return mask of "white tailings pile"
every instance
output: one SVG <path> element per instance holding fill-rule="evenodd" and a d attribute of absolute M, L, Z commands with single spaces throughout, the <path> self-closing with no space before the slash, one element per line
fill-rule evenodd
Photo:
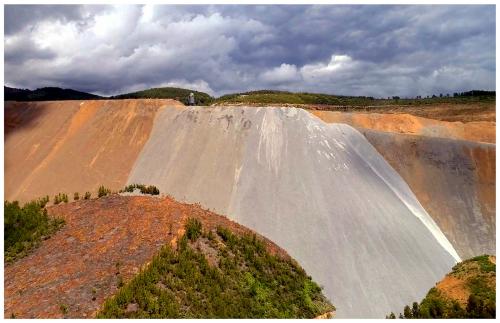
<path fill-rule="evenodd" d="M 128 182 L 156 185 L 161 191 L 185 202 L 199 202 L 205 207 L 227 216 L 269 238 L 282 247 L 324 288 L 324 292 L 337 308 L 337 317 L 382 318 L 392 311 L 399 314 L 405 305 L 423 298 L 428 290 L 447 273 L 459 258 L 451 245 L 431 217 L 427 214 L 403 180 L 357 130 L 342 124 L 327 124 L 303 110 L 292 108 L 266 108 L 232 107 L 202 108 L 195 107 L 182 110 L 164 109 L 156 118 L 153 130 L 130 175 Z"/>

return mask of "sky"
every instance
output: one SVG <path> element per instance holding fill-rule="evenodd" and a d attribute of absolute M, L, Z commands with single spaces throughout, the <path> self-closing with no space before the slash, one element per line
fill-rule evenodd
<path fill-rule="evenodd" d="M 408 97 L 465 91 L 474 89 L 495 90 L 495 6 L 441 5 L 437 6 L 337 5 L 210 5 L 128 5 L 106 6 L 84 5 L 6 5 L 4 11 L 4 62 L 5 84 L 13 87 L 33 89 L 48 86 L 57 86 L 103 95 L 112 95 L 154 87 L 171 86 L 194 89 L 218 96 L 229 93 L 267 89 L 381 97 L 395 96 Z"/>

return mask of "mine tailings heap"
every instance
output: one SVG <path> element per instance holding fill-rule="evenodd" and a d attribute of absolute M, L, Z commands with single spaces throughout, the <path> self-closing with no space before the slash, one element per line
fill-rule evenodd
<path fill-rule="evenodd" d="M 221 107 L 185 107 L 173 100 L 112 100 L 76 101 L 5 102 L 5 199 L 24 202 L 46 195 L 92 192 L 94 197 L 99 184 L 116 191 L 134 183 L 152 185 L 179 201 L 197 203 L 261 234 L 288 252 L 324 289 L 324 293 L 337 308 L 336 318 L 382 318 L 425 296 L 428 290 L 448 272 L 457 261 L 485 253 L 495 254 L 495 144 L 458 140 L 462 130 L 445 131 L 431 122 L 423 122 L 424 128 L 417 127 L 414 134 L 399 133 L 393 129 L 378 129 L 379 121 L 348 125 L 351 116 L 329 124 L 303 109 L 289 108 Z"/>

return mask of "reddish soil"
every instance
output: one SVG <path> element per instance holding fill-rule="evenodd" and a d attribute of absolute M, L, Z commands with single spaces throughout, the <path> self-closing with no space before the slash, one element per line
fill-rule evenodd
<path fill-rule="evenodd" d="M 182 103 L 172 100 L 105 100 L 26 102 L 5 102 L 5 199 L 25 202 L 48 194 L 52 198 L 55 194 L 62 192 L 72 196 L 75 191 L 82 195 L 87 190 L 95 195 L 97 188 L 102 184 L 114 191 L 123 188 L 133 164 L 142 148 L 148 139 L 157 112 L 167 106 L 182 107 Z"/>
<path fill-rule="evenodd" d="M 4 314 L 8 318 L 14 313 L 17 318 L 89 318 L 94 316 L 106 298 L 110 297 L 117 291 L 119 278 L 127 282 L 158 252 L 163 245 L 175 242 L 183 232 L 183 225 L 189 217 L 198 218 L 202 223 L 204 229 L 214 229 L 221 224 L 237 234 L 253 232 L 223 217 L 203 209 L 197 205 L 183 204 L 167 197 L 163 198 L 113 195 L 98 199 L 80 201 L 48 208 L 50 215 L 64 218 L 66 222 L 64 227 L 31 254 L 5 267 L 4 282 L 5 287 Z M 286 252 L 268 240 L 260 236 L 271 253 L 288 258 Z M 67 311 L 64 315 L 61 307 L 66 307 Z"/>
<path fill-rule="evenodd" d="M 436 285 L 436 288 L 443 292 L 447 297 L 451 299 L 456 300 L 460 303 L 463 308 L 467 305 L 467 301 L 470 294 L 470 291 L 466 288 L 465 283 L 462 279 L 459 279 L 453 276 L 448 275 Z"/>
<path fill-rule="evenodd" d="M 467 284 L 468 279 L 472 276 L 479 270 L 476 264 L 472 265 L 469 265 L 470 271 L 465 271 L 465 273 L 457 274 L 452 273 L 445 276 L 445 278 L 435 285 L 437 289 L 438 289 L 450 299 L 457 300 L 464 309 L 467 305 L 467 302 L 471 292 Z M 495 276 L 494 272 L 492 276 L 491 274 L 487 279 L 489 285 L 494 287 L 495 283 Z M 489 256 L 489 260 L 496 265 L 496 256 Z"/>

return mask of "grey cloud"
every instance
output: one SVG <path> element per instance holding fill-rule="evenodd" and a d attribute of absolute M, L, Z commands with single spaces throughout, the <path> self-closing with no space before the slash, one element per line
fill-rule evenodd
<path fill-rule="evenodd" d="M 34 25 L 43 21 L 52 20 L 59 20 L 63 22 L 76 21 L 84 25 L 84 21 L 96 13 L 104 10 L 111 9 L 107 6 L 89 6 L 87 7 L 79 5 L 5 5 L 4 10 L 4 30 L 6 35 L 10 35 L 26 28 L 32 27 Z"/>
<path fill-rule="evenodd" d="M 341 94 L 382 96 L 395 95 L 409 96 L 474 89 L 495 89 L 495 6 L 419 6 L 273 5 L 245 6 L 241 5 L 139 6 L 19 6 L 5 6 L 5 79 L 8 84 L 32 88 L 47 85 L 57 85 L 100 94 L 115 94 L 128 89 L 174 84 L 204 88 L 216 95 L 237 91 L 268 88 Z M 61 48 L 42 27 L 56 22 L 66 46 Z M 341 69 L 329 65 L 333 56 L 350 58 Z M 324 68 L 307 75 L 313 66 Z M 33 60 L 37 61 L 35 70 L 31 67 Z"/>
<path fill-rule="evenodd" d="M 25 63 L 30 60 L 42 60 L 53 59 L 58 55 L 50 49 L 44 49 L 37 47 L 31 39 L 27 38 L 15 38 L 5 45 L 4 58 L 6 64 L 11 64 L 13 65 Z"/>

